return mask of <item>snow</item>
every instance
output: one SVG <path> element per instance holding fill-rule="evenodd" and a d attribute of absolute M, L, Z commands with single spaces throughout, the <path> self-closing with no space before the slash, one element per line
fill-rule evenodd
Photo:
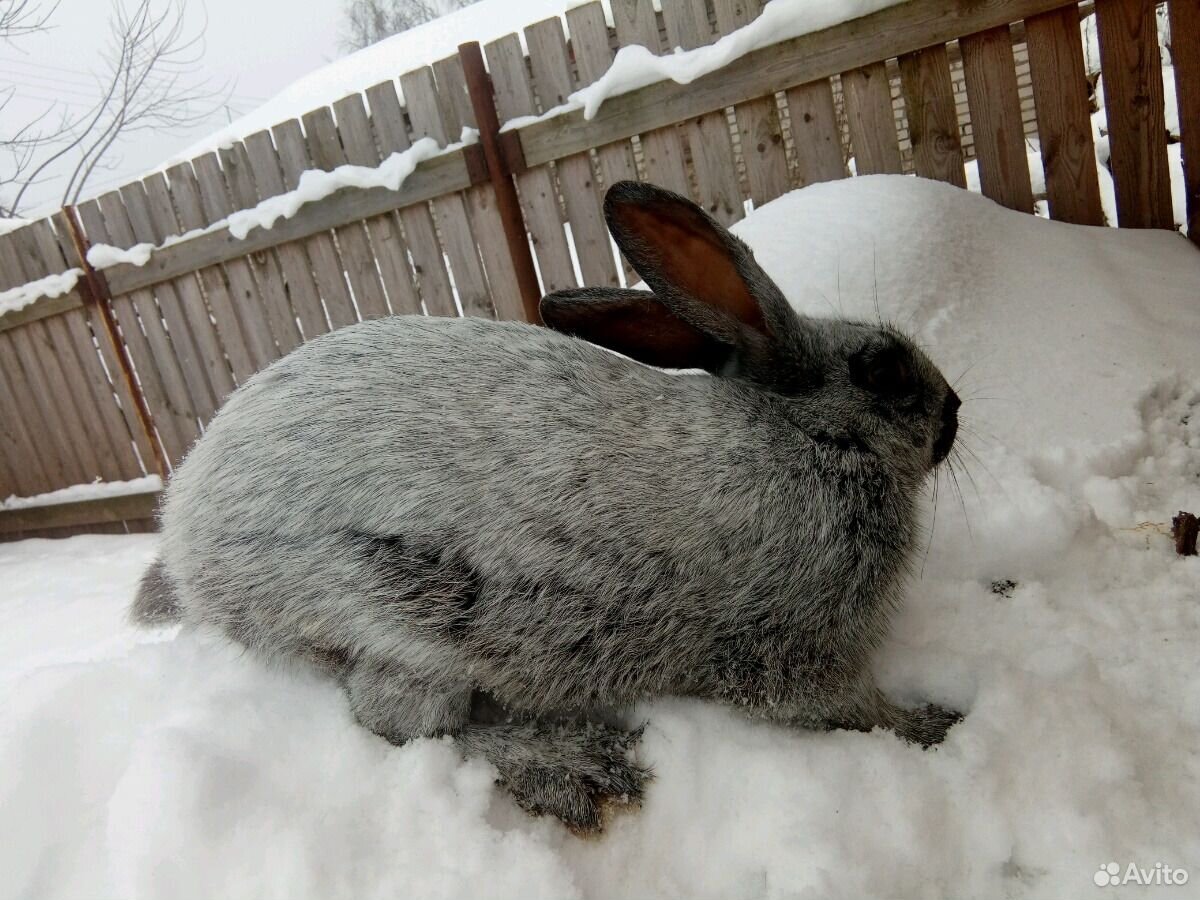
<path fill-rule="evenodd" d="M 584 118 L 591 119 L 606 99 L 664 80 L 688 84 L 700 77 L 718 70 L 754 50 L 870 14 L 895 4 L 901 0 L 773 0 L 753 22 L 722 37 L 713 44 L 687 51 L 677 49 L 673 55 L 657 56 L 645 47 L 627 46 L 619 50 L 610 68 L 595 82 L 571 95 L 573 105 L 584 109 Z"/>
<path fill-rule="evenodd" d="M 87 261 L 95 269 L 99 270 L 122 264 L 126 264 L 141 267 L 148 262 L 155 247 L 153 243 L 139 243 L 128 249 L 122 249 L 108 244 L 98 243 L 91 246 L 87 253 Z"/>
<path fill-rule="evenodd" d="M 10 217 L 0 217 L 0 236 L 19 229 L 27 225 L 32 224 L 34 220 L 14 216 Z"/>
<path fill-rule="evenodd" d="M 140 243 L 126 250 L 105 244 L 92 245 L 87 254 L 88 263 L 98 270 L 120 265 L 145 266 L 155 252 L 226 228 L 236 240 L 243 240 L 254 228 L 271 229 L 280 218 L 292 218 L 306 204 L 321 200 L 345 188 L 369 189 L 379 187 L 397 192 L 420 163 L 441 155 L 454 152 L 478 140 L 478 131 L 464 127 L 459 141 L 440 148 L 433 138 L 421 138 L 405 151 L 393 153 L 377 167 L 342 165 L 330 171 L 315 169 L 302 172 L 295 189 L 266 199 L 249 209 L 238 211 L 205 227 L 169 237 L 160 244 Z M 0 303 L 6 295 L 0 293 Z"/>
<path fill-rule="evenodd" d="M 240 241 L 254 228 L 270 229 L 279 218 L 292 218 L 304 204 L 317 201 L 348 187 L 367 189 L 379 187 L 394 191 L 399 189 L 420 163 L 442 154 L 457 150 L 476 141 L 478 133 L 475 129 L 464 128 L 460 142 L 440 148 L 436 140 L 429 137 L 421 138 L 405 151 L 392 154 L 377 167 L 342 165 L 330 171 L 308 170 L 301 174 L 296 189 L 264 200 L 251 209 L 237 212 L 229 216 L 227 222 L 230 233 Z"/>
<path fill-rule="evenodd" d="M 1200 377 L 1194 373 L 1200 253 L 1175 233 L 1067 226 L 1003 209 L 978 195 L 910 177 L 870 176 L 811 186 L 765 206 L 735 228 L 803 312 L 889 319 L 915 334 L 962 393 L 967 472 L 960 503 L 943 475 L 933 534 L 876 668 L 885 690 L 905 703 L 931 699 L 964 710 L 966 718 L 936 751 L 923 752 L 886 733 L 792 732 L 701 701 L 657 700 L 633 712 L 649 723 L 640 754 L 657 772 L 641 810 L 616 814 L 600 838 L 578 839 L 553 821 L 529 819 L 495 788 L 486 763 L 461 761 L 449 741 L 424 740 L 396 749 L 355 726 L 337 686 L 311 673 L 263 663 L 208 633 L 134 632 L 122 620 L 138 576 L 154 555 L 154 536 L 94 537 L 1 544 L 0 719 L 0 897 L 336 897 L 1041 897 L 1089 896 L 1100 864 L 1194 866 L 1200 857 L 1199 559 L 1177 557 L 1165 532 L 1178 509 L 1200 510 Z"/>
<path fill-rule="evenodd" d="M 73 289 L 78 279 L 83 273 L 81 269 L 73 268 L 61 273 L 53 274 L 18 286 L 0 293 L 0 315 L 23 309 L 40 299 L 57 297 L 67 293 Z"/>
<path fill-rule="evenodd" d="M 27 497 L 20 497 L 12 495 L 0 502 L 0 510 L 10 510 L 52 505 L 70 502 L 107 498 L 160 491 L 163 486 L 161 478 L 157 475 L 151 475 L 124 481 L 96 482 L 75 485 L 54 491 Z"/>

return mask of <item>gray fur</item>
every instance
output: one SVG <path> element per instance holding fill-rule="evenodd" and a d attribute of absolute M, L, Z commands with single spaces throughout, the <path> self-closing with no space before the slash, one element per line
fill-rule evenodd
<path fill-rule="evenodd" d="M 603 797 L 639 798 L 647 772 L 628 757 L 637 735 L 586 721 L 596 712 L 667 694 L 713 698 L 775 721 L 807 727 L 889 728 L 926 746 L 940 740 L 957 715 L 936 708 L 900 709 L 873 686 L 867 663 L 901 594 L 917 531 L 915 499 L 930 469 L 951 392 L 936 368 L 901 335 L 849 321 L 798 318 L 740 241 L 731 241 L 771 324 L 772 335 L 741 338 L 722 377 L 655 370 L 563 334 L 523 324 L 413 317 L 377 319 L 315 339 L 254 377 L 232 395 L 170 482 L 164 507 L 162 561 L 145 580 L 134 615 L 164 608 L 164 569 L 186 620 L 206 623 L 265 656 L 308 659 L 342 681 L 358 721 L 394 743 L 429 735 L 454 735 L 466 752 L 488 757 L 520 804 L 585 829 L 597 826 Z M 847 360 L 878 346 L 903 348 L 918 370 L 919 391 L 900 405 L 853 384 Z M 509 712 L 498 724 L 471 715 L 481 692 Z"/>
<path fill-rule="evenodd" d="M 178 622 L 182 613 L 176 594 L 166 574 L 163 562 L 159 559 L 153 562 L 140 581 L 137 593 L 129 611 L 130 620 L 135 624 L 148 627 Z"/>

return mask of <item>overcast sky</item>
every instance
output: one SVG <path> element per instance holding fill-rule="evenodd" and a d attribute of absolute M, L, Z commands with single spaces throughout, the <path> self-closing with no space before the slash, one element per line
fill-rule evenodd
<path fill-rule="evenodd" d="M 215 85 L 228 85 L 232 91 L 229 114 L 236 118 L 302 75 L 339 56 L 338 38 L 343 0 L 188 0 L 190 18 L 198 25 L 208 16 L 203 67 Z M 92 72 L 103 72 L 102 52 L 108 38 L 108 22 L 112 0 L 62 0 L 52 18 L 53 31 L 20 39 L 15 44 L 0 44 L 0 88 L 14 86 L 17 98 L 1 113 L 0 130 L 7 134 L 55 102 L 81 112 L 100 96 Z M 117 168 L 94 174 L 89 193 L 127 182 L 182 149 L 226 121 L 227 112 L 221 109 L 208 121 L 184 133 L 168 134 L 140 133 L 123 143 L 111 160 Z M 40 185 L 36 201 L 56 209 L 62 188 L 61 182 Z"/>

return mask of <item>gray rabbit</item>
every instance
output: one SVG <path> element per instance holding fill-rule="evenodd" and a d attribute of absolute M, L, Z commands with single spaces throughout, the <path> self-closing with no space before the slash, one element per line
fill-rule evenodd
<path fill-rule="evenodd" d="M 326 669 L 344 685 L 357 721 L 392 742 L 451 734 L 465 753 L 486 756 L 523 808 L 556 815 L 577 829 L 598 828 L 604 799 L 638 801 L 649 772 L 630 757 L 639 733 L 611 724 L 610 712 L 660 694 L 712 698 L 777 722 L 808 728 L 888 729 L 925 747 L 940 741 L 959 715 L 935 706 L 900 709 L 875 688 L 868 668 L 914 557 L 917 494 L 954 443 L 959 400 L 936 367 L 907 338 L 888 327 L 798 316 L 743 243 L 689 201 L 652 185 L 622 182 L 609 189 L 604 208 L 615 241 L 652 291 L 587 288 L 550 294 L 541 303 L 547 328 L 469 319 L 396 317 L 367 322 L 315 339 L 252 378 L 233 394 L 171 480 L 162 513 L 163 553 L 146 576 L 131 614 L 137 621 L 202 621 L 269 658 L 299 658 Z"/>

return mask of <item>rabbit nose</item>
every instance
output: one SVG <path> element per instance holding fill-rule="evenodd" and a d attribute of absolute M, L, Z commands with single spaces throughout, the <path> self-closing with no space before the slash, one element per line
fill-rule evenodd
<path fill-rule="evenodd" d="M 949 390 L 944 401 L 942 415 L 942 427 L 932 447 L 932 464 L 935 466 L 944 460 L 948 455 L 953 445 L 957 432 L 957 411 L 961 406 L 961 400 L 953 390 Z"/>

